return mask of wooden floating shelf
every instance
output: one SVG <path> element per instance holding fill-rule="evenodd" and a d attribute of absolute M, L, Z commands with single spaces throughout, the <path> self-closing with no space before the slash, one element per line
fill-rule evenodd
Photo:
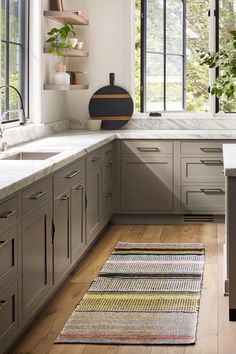
<path fill-rule="evenodd" d="M 89 53 L 81 50 L 71 49 L 63 49 L 62 52 L 64 57 L 84 57 L 84 58 L 89 56 Z M 54 54 L 54 55 L 57 53 L 53 52 L 55 53 L 50 53 L 48 48 L 44 48 L 44 53 L 50 54 Z"/>
<path fill-rule="evenodd" d="M 55 85 L 46 84 L 45 86 L 44 84 L 44 90 L 48 90 L 61 91 L 65 91 L 82 90 L 86 90 L 90 87 L 87 85 Z"/>
<path fill-rule="evenodd" d="M 51 19 L 64 24 L 67 23 L 73 25 L 82 25 L 87 26 L 89 23 L 89 21 L 85 18 L 78 15 L 75 12 L 71 11 L 44 11 L 44 16 Z"/>

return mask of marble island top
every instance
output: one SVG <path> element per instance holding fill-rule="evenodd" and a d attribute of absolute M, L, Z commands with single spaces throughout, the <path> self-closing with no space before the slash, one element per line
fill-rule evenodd
<path fill-rule="evenodd" d="M 0 200 L 42 178 L 50 174 L 92 151 L 116 139 L 150 139 L 191 140 L 199 140 L 203 139 L 210 140 L 219 140 L 236 139 L 236 130 L 179 130 L 129 130 L 107 131 L 91 132 L 70 130 L 62 133 L 19 146 L 8 151 L 0 154 Z M 54 152 L 57 154 L 45 160 L 3 160 L 7 157 L 21 151 Z M 236 147 L 235 150 L 234 156 L 236 156 Z M 236 172 L 236 162 L 235 164 L 235 174 Z M 230 144 L 229 146 L 235 146 Z"/>
<path fill-rule="evenodd" d="M 223 150 L 224 164 L 224 168 L 225 176 L 232 177 L 236 177 L 236 144 L 225 144 L 227 145 L 223 145 Z"/>

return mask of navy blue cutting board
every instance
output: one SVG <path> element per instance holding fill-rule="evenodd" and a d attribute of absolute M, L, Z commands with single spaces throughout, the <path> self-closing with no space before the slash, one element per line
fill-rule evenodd
<path fill-rule="evenodd" d="M 128 92 L 124 89 L 120 87 L 114 85 L 115 79 L 115 74 L 111 73 L 110 76 L 110 85 L 102 88 L 95 92 L 90 101 L 89 106 L 89 112 L 91 119 L 97 119 L 102 120 L 102 129 L 111 130 L 119 129 L 125 125 L 130 119 L 133 113 L 134 107 L 132 98 Z"/>

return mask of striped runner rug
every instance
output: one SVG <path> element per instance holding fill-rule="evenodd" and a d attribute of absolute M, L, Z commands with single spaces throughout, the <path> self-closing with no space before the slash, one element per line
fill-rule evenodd
<path fill-rule="evenodd" d="M 159 344 L 173 345 L 180 344 L 194 344 L 196 340 L 196 334 L 204 267 L 204 249 L 202 244 L 184 243 L 179 244 L 161 243 L 127 243 L 119 242 L 87 292 L 74 311 L 54 343 L 126 344 L 148 344 L 152 345 Z"/>

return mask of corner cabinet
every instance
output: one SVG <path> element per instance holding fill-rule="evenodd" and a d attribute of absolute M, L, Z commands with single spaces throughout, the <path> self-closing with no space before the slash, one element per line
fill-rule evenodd
<path fill-rule="evenodd" d="M 173 169 L 172 142 L 159 142 L 150 140 L 149 142 L 145 141 L 126 141 L 121 143 L 121 197 L 121 211 L 129 212 L 153 212 L 157 210 L 162 211 L 171 211 L 173 208 Z"/>

